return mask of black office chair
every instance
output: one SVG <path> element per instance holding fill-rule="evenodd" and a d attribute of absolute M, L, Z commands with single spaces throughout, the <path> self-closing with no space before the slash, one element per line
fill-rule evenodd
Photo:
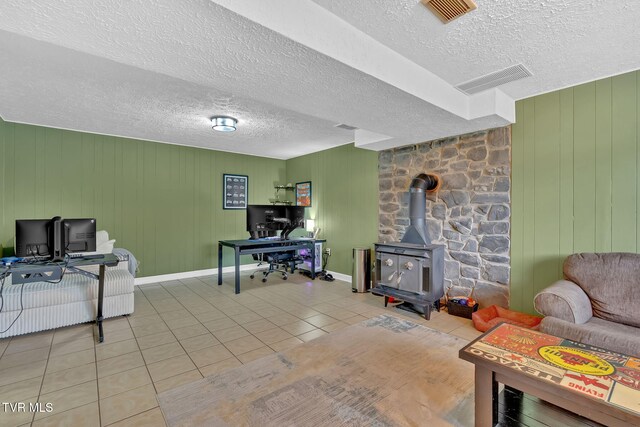
<path fill-rule="evenodd" d="M 264 269 L 258 269 L 250 275 L 250 279 L 254 279 L 256 274 L 260 272 L 263 274 L 262 282 L 266 282 L 269 275 L 276 272 L 281 274 L 283 280 L 288 280 L 288 268 L 292 274 L 296 268 L 297 258 L 292 252 L 274 252 L 276 253 L 257 254 L 253 254 L 253 259 L 259 261 L 258 266 L 265 264 L 268 264 L 268 268 Z"/>

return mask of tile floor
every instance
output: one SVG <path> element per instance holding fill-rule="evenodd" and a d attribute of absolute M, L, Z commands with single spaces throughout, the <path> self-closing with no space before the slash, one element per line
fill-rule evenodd
<path fill-rule="evenodd" d="M 369 294 L 352 294 L 349 283 L 311 281 L 297 274 L 284 281 L 272 276 L 266 284 L 251 280 L 246 273 L 242 279 L 242 294 L 233 294 L 232 276 L 225 276 L 225 283 L 219 287 L 214 276 L 140 286 L 135 289 L 135 314 L 104 321 L 105 343 L 95 343 L 93 325 L 86 324 L 12 338 L 0 339 L 0 401 L 5 402 L 42 402 L 42 412 L 11 412 L 0 407 L 0 426 L 32 425 L 39 426 L 163 426 L 164 422 L 155 394 L 229 368 L 238 366 L 380 314 L 392 312 L 439 330 L 469 340 L 479 335 L 468 320 L 442 313 L 433 313 L 429 322 L 414 314 L 383 306 L 383 299 Z M 45 412 L 45 403 L 53 404 L 53 412 Z"/>

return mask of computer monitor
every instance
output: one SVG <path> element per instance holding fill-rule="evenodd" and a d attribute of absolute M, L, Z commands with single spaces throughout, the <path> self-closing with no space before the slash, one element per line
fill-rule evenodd
<path fill-rule="evenodd" d="M 18 257 L 41 256 L 49 256 L 50 252 L 49 247 L 49 229 L 50 219 L 24 219 L 15 221 L 15 255 Z"/>
<path fill-rule="evenodd" d="M 260 205 L 247 205 L 247 230 L 250 234 L 252 239 L 275 236 L 277 231 L 282 231 L 281 236 L 285 240 L 291 232 L 296 228 L 304 226 L 304 207 L 292 206 Z"/>
<path fill-rule="evenodd" d="M 96 218 L 83 218 L 79 219 L 64 219 L 65 233 L 66 252 L 91 252 L 96 251 Z"/>

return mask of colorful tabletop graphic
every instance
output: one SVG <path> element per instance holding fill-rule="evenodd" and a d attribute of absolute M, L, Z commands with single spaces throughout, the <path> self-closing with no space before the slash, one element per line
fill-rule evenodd
<path fill-rule="evenodd" d="M 506 323 L 489 332 L 467 348 L 466 352 L 540 379 L 545 380 L 618 406 L 636 413 L 640 413 L 640 359 L 573 341 L 522 328 Z"/>

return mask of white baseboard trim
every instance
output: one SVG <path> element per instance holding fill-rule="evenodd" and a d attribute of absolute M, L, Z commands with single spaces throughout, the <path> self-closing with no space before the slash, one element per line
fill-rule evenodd
<path fill-rule="evenodd" d="M 168 274 L 135 278 L 134 285 L 140 285 L 184 279 L 218 274 L 218 268 L 211 269 L 197 270 L 191 271 Z M 244 264 L 240 266 L 240 271 L 253 270 L 258 269 L 257 264 Z M 231 273 L 235 271 L 234 266 L 223 267 L 223 273 Z"/>
<path fill-rule="evenodd" d="M 331 274 L 335 279 L 351 283 L 352 279 L 352 276 L 336 272 L 329 270 L 327 270 L 327 273 Z"/>

